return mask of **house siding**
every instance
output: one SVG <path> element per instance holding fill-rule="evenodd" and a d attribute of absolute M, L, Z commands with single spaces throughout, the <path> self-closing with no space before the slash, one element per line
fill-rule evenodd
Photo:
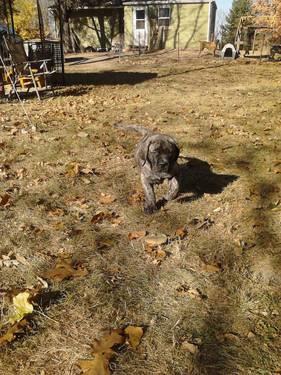
<path fill-rule="evenodd" d="M 157 27 L 157 23 L 158 5 L 146 5 L 149 17 L 149 36 L 148 45 L 149 49 L 172 49 L 178 47 L 178 39 L 180 49 L 189 48 L 197 48 L 199 40 L 207 40 L 209 31 L 208 29 L 209 3 L 199 3 L 197 4 L 170 4 L 171 13 L 170 18 L 170 27 L 166 30 Z M 134 6 L 125 6 L 125 47 L 129 47 L 133 46 L 133 12 Z"/>
<path fill-rule="evenodd" d="M 133 45 L 133 7 L 124 7 L 124 42 L 125 48 L 128 48 Z"/>

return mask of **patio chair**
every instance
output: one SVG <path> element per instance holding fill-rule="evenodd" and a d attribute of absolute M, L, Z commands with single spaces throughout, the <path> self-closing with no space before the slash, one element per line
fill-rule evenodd
<path fill-rule="evenodd" d="M 48 78 L 55 73 L 55 70 L 51 68 L 52 63 L 51 59 L 47 60 L 29 61 L 24 48 L 22 40 L 11 36 L 7 36 L 3 38 L 3 47 L 4 53 L 2 54 L 7 56 L 6 57 L 2 56 L 1 61 L 5 71 L 4 77 L 4 81 L 11 84 L 12 88 L 11 87 L 10 95 L 17 90 L 18 86 L 22 89 L 27 89 L 27 93 L 33 87 L 39 100 L 41 100 L 39 91 L 43 89 L 49 89 L 53 90 L 51 83 Z"/>

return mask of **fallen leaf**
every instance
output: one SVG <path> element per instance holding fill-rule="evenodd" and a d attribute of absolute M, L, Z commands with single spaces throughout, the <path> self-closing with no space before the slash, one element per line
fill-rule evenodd
<path fill-rule="evenodd" d="M 155 259 L 160 260 L 164 260 L 162 259 L 166 258 L 167 254 L 166 251 L 165 251 L 159 246 L 155 251 Z"/>
<path fill-rule="evenodd" d="M 28 261 L 27 262 L 26 258 L 18 254 L 16 254 L 15 257 L 18 262 L 24 265 L 28 266 L 30 265 Z"/>
<path fill-rule="evenodd" d="M 190 352 L 192 354 L 196 354 L 198 351 L 198 346 L 187 341 L 183 341 L 185 342 L 182 342 L 181 347 L 182 350 Z"/>
<path fill-rule="evenodd" d="M 95 169 L 90 167 L 86 167 L 81 169 L 81 173 L 88 175 L 92 175 L 95 174 Z"/>
<path fill-rule="evenodd" d="M 206 272 L 213 273 L 221 271 L 221 268 L 217 265 L 207 264 L 203 264 L 202 266 L 202 270 Z"/>
<path fill-rule="evenodd" d="M 38 276 L 36 277 L 39 282 L 41 283 L 42 287 L 43 288 L 47 289 L 49 286 L 47 282 L 43 279 L 40 277 Z"/>
<path fill-rule="evenodd" d="M 99 199 L 99 202 L 102 204 L 107 204 L 105 205 L 109 204 L 114 203 L 112 202 L 116 201 L 116 198 L 109 194 L 107 194 L 101 193 L 101 195 Z"/>
<path fill-rule="evenodd" d="M 83 183 L 87 184 L 87 185 L 91 183 L 91 180 L 87 179 L 89 178 L 82 177 L 81 179 Z"/>
<path fill-rule="evenodd" d="M 183 284 L 176 289 L 177 293 L 181 296 L 188 296 L 192 298 L 202 299 L 207 297 L 197 288 L 192 288 L 187 285 Z"/>
<path fill-rule="evenodd" d="M 187 235 L 187 229 L 184 227 L 180 227 L 182 228 L 178 228 L 175 232 L 175 236 L 180 238 L 181 239 L 185 238 Z"/>
<path fill-rule="evenodd" d="M 122 220 L 117 213 L 113 212 L 103 211 L 97 211 L 93 216 L 90 223 L 95 224 L 101 223 L 105 220 L 107 220 L 111 221 L 112 224 L 119 225 L 122 221 Z"/>
<path fill-rule="evenodd" d="M 11 196 L 9 194 L 5 193 L 2 197 L 1 195 L 0 202 L 0 206 L 6 206 L 10 200 L 11 198 Z"/>
<path fill-rule="evenodd" d="M 112 357 L 116 355 L 116 347 L 121 346 L 125 344 L 127 338 L 129 345 L 134 349 L 136 349 L 140 343 L 141 339 L 143 335 L 143 328 L 141 327 L 128 326 L 126 329 L 115 329 L 111 330 L 103 336 L 98 340 L 94 340 L 92 347 L 93 358 L 86 360 L 79 360 L 78 363 L 84 374 L 89 375 L 109 375 L 111 374 L 109 366 L 109 363 Z"/>
<path fill-rule="evenodd" d="M 113 227 L 115 227 L 123 223 L 123 219 L 120 217 L 112 217 L 110 220 Z"/>
<path fill-rule="evenodd" d="M 5 334 L 1 337 L 0 338 L 0 347 L 6 345 L 6 344 L 11 342 L 16 338 L 16 334 L 20 333 L 27 325 L 27 321 L 26 319 L 22 319 L 22 320 L 18 322 L 11 326 Z"/>
<path fill-rule="evenodd" d="M 67 258 L 63 259 L 59 259 L 56 264 L 54 268 L 46 272 L 42 275 L 44 279 L 45 278 L 50 279 L 56 281 L 62 281 L 66 279 L 80 277 L 86 276 L 88 274 L 88 270 L 80 265 L 78 265 L 74 266 L 71 258 Z"/>
<path fill-rule="evenodd" d="M 106 354 L 106 353 L 110 355 L 114 352 L 112 349 L 115 345 L 119 345 L 124 344 L 125 340 L 122 329 L 114 329 L 109 332 L 109 333 L 105 335 L 99 340 L 95 339 L 94 341 L 93 348 L 93 354 L 98 354 L 96 353 L 102 354 Z"/>
<path fill-rule="evenodd" d="M 63 216 L 65 213 L 63 209 L 59 208 L 56 208 L 48 211 L 48 216 L 53 217 Z"/>
<path fill-rule="evenodd" d="M 130 241 L 142 238 L 146 236 L 147 232 L 144 230 L 142 231 L 137 231 L 129 232 L 128 234 L 128 238 Z"/>
<path fill-rule="evenodd" d="M 252 331 L 249 331 L 247 335 L 247 338 L 252 339 L 256 336 L 255 335 Z"/>
<path fill-rule="evenodd" d="M 167 236 L 164 234 L 157 234 L 155 235 L 150 235 L 145 238 L 145 243 L 149 246 L 160 246 L 166 244 L 168 239 L 167 240 Z"/>
<path fill-rule="evenodd" d="M 144 332 L 142 327 L 130 326 L 128 326 L 124 331 L 124 332 L 128 337 L 128 341 L 131 347 L 135 350 L 139 345 Z"/>
<path fill-rule="evenodd" d="M 134 191 L 128 198 L 128 200 L 127 198 L 129 204 L 131 205 L 135 205 L 139 204 L 144 201 L 144 196 L 143 192 L 139 191 Z"/>
<path fill-rule="evenodd" d="M 33 306 L 28 300 L 30 296 L 31 295 L 27 292 L 23 292 L 13 297 L 13 307 L 14 311 L 12 316 L 9 318 L 9 322 L 12 324 L 21 320 L 27 315 L 32 313 L 33 311 Z"/>
<path fill-rule="evenodd" d="M 154 259 L 153 262 L 153 264 L 157 264 L 158 265 L 167 257 L 168 253 L 164 250 L 163 250 L 161 246 L 153 246 L 146 244 L 145 245 L 145 250 L 149 255 L 150 257 Z"/>
<path fill-rule="evenodd" d="M 101 211 L 97 211 L 93 216 L 91 220 L 91 223 L 94 224 L 100 223 L 107 218 L 107 214 L 105 212 Z"/>
<path fill-rule="evenodd" d="M 225 333 L 223 336 L 225 340 L 231 341 L 233 342 L 237 342 L 237 344 L 240 340 L 238 336 L 231 333 Z"/>
<path fill-rule="evenodd" d="M 210 228 L 214 223 L 214 221 L 210 218 L 208 217 L 204 219 L 202 223 L 199 223 L 201 224 L 197 226 L 197 229 L 202 229 L 206 230 Z"/>
<path fill-rule="evenodd" d="M 78 176 L 80 172 L 80 168 L 81 168 L 79 164 L 77 163 L 71 163 L 66 166 L 66 171 L 65 175 L 68 177 L 74 177 Z"/>
<path fill-rule="evenodd" d="M 77 136 L 81 138 L 85 138 L 89 137 L 89 134 L 85 132 L 79 132 L 78 131 Z"/>
<path fill-rule="evenodd" d="M 109 362 L 109 361 L 104 355 L 100 354 L 96 354 L 94 358 L 93 359 L 85 360 L 79 360 L 78 363 L 79 366 L 83 372 L 83 374 L 90 375 L 110 375 Z"/>

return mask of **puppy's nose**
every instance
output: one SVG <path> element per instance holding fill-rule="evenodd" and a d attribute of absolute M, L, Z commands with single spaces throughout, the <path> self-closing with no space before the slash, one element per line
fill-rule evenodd
<path fill-rule="evenodd" d="M 166 160 L 160 160 L 159 164 L 164 167 L 165 166 L 169 165 L 168 164 L 168 161 Z"/>

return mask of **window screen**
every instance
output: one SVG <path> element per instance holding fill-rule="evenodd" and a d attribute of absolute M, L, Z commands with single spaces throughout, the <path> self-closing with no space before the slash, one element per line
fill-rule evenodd
<path fill-rule="evenodd" d="M 136 10 L 136 29 L 145 29 L 145 10 Z"/>
<path fill-rule="evenodd" d="M 170 23 L 170 8 L 168 7 L 162 7 L 158 9 L 158 26 L 163 26 L 168 27 Z"/>

